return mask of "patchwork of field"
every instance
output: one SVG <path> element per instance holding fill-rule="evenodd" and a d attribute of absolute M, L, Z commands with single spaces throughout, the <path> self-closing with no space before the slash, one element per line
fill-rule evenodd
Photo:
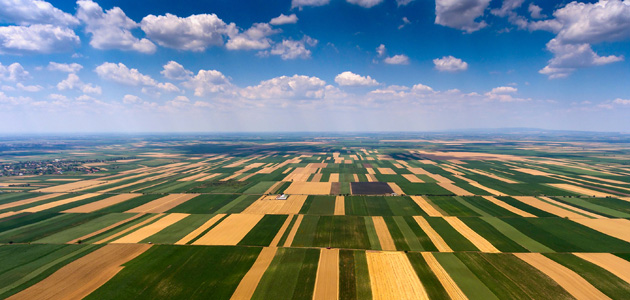
<path fill-rule="evenodd" d="M 70 158 L 95 156 L 83 165 L 105 167 L 101 172 L 7 177 L 0 180 L 0 298 L 21 299 L 309 299 L 627 299 L 630 294 L 630 168 L 622 158 L 630 155 L 628 144 L 578 141 L 543 141 L 392 139 L 338 137 L 314 141 L 238 140 L 156 140 L 106 146 L 88 146 L 62 153 Z M 51 154 L 30 155 L 29 160 L 56 158 Z M 104 161 L 109 156 L 127 159 Z"/>

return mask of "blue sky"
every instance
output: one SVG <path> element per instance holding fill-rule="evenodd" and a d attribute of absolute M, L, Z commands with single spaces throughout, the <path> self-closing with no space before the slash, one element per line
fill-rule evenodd
<path fill-rule="evenodd" d="M 0 132 L 12 133 L 27 132 L 268 131 L 424 131 L 473 128 L 528 127 L 577 130 L 630 131 L 630 61 L 630 0 L 580 2 L 529 0 L 358 0 L 202 1 L 173 6 L 173 1 L 62 1 L 0 0 Z"/>

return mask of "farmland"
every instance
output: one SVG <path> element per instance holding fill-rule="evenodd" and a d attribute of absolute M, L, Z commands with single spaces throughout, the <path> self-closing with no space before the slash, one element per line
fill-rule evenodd
<path fill-rule="evenodd" d="M 24 161 L 88 163 L 90 167 L 59 175 L 24 169 L 23 176 L 0 176 L 0 298 L 19 299 L 138 299 L 450 299 L 625 299 L 630 291 L 630 140 L 621 135 L 613 141 L 577 136 L 423 136 L 366 134 L 362 136 L 257 136 L 243 135 L 98 137 L 98 143 L 80 138 L 43 140 L 47 148 L 36 153 L 5 148 L 0 157 L 10 167 Z M 8 145 L 16 141 L 0 140 Z"/>

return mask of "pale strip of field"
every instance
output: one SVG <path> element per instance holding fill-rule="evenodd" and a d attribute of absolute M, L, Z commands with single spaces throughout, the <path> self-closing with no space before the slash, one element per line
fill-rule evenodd
<path fill-rule="evenodd" d="M 146 213 L 163 213 L 199 195 L 200 194 L 169 194 L 169 195 L 162 197 L 140 206 L 127 211 L 125 212 Z"/>
<path fill-rule="evenodd" d="M 433 165 L 437 164 L 437 163 L 431 160 L 425 159 L 420 160 L 418 161 L 424 164 L 429 164 Z"/>
<path fill-rule="evenodd" d="M 250 173 L 238 179 L 238 181 L 244 181 L 257 174 L 254 173 Z"/>
<path fill-rule="evenodd" d="M 427 235 L 434 245 L 435 245 L 439 252 L 454 252 L 443 239 L 430 225 L 422 216 L 413 216 L 415 220 L 421 228 Z"/>
<path fill-rule="evenodd" d="M 554 174 L 552 174 L 545 172 L 533 169 L 523 168 L 512 168 L 511 170 L 517 171 L 523 173 L 536 176 L 542 176 L 549 177 Z"/>
<path fill-rule="evenodd" d="M 404 193 L 404 192 L 396 183 L 392 182 L 388 182 L 388 184 L 394 193 L 398 194 L 399 195 L 403 195 Z"/>
<path fill-rule="evenodd" d="M 386 175 L 396 175 L 396 172 L 394 171 L 390 168 L 378 168 L 378 170 L 381 174 Z"/>
<path fill-rule="evenodd" d="M 490 196 L 483 196 L 483 198 L 491 202 L 496 205 L 501 207 L 511 212 L 521 216 L 524 217 L 537 217 L 537 216 L 517 208 L 495 198 L 496 197 Z"/>
<path fill-rule="evenodd" d="M 479 249 L 480 251 L 490 253 L 500 253 L 500 251 L 496 248 L 488 241 L 469 227 L 458 218 L 456 217 L 444 217 L 443 219 L 446 221 L 463 236 L 467 239 Z"/>
<path fill-rule="evenodd" d="M 262 277 L 272 261 L 277 251 L 277 247 L 264 247 L 252 266 L 242 279 L 230 299 L 233 300 L 249 300 L 253 295 Z"/>
<path fill-rule="evenodd" d="M 424 183 L 424 181 L 420 179 L 416 176 L 413 174 L 402 174 L 402 176 L 410 182 L 415 183 Z"/>
<path fill-rule="evenodd" d="M 164 173 L 158 175 L 145 178 L 129 183 L 116 186 L 107 189 L 101 190 L 98 191 L 101 193 L 106 193 L 115 190 L 117 190 L 142 183 L 155 180 L 173 175 L 173 173 Z M 107 183 L 113 183 L 127 180 L 146 175 L 147 174 L 138 174 L 140 175 L 136 175 L 123 178 L 110 181 Z M 149 187 L 143 187 L 139 189 L 144 189 Z"/>
<path fill-rule="evenodd" d="M 374 174 L 376 173 L 373 168 L 366 168 L 366 169 L 369 175 L 370 174 Z"/>
<path fill-rule="evenodd" d="M 345 197 L 343 196 L 336 196 L 335 202 L 334 215 L 345 215 Z"/>
<path fill-rule="evenodd" d="M 198 174 L 193 175 L 183 178 L 176 180 L 178 181 L 193 181 L 198 179 L 210 175 L 206 173 L 200 173 Z"/>
<path fill-rule="evenodd" d="M 353 174 L 353 182 L 359 182 L 359 178 L 357 174 Z"/>
<path fill-rule="evenodd" d="M 331 173 L 329 178 L 328 182 L 339 182 L 339 174 L 337 173 Z"/>
<path fill-rule="evenodd" d="M 494 189 L 489 188 L 475 181 L 460 175 L 456 175 L 454 176 L 458 178 L 464 180 L 473 186 L 484 190 L 496 196 L 506 195 L 503 193 Z"/>
<path fill-rule="evenodd" d="M 296 220 L 293 226 L 289 232 L 289 234 L 287 237 L 283 246 L 286 247 L 290 247 L 295 237 L 302 220 L 304 215 L 298 215 Z"/>
<path fill-rule="evenodd" d="M 92 237 L 117 227 L 121 225 L 132 221 L 141 217 L 145 215 L 145 214 L 140 213 L 132 216 L 131 217 L 108 226 L 88 234 L 67 242 L 67 244 L 74 244 L 78 242 L 80 240 L 86 240 Z"/>
<path fill-rule="evenodd" d="M 539 198 L 550 203 L 555 205 L 560 206 L 569 210 L 571 210 L 580 214 L 588 216 L 595 218 L 606 218 L 604 216 L 587 211 L 561 202 L 555 200 L 548 197 L 540 196 Z"/>
<path fill-rule="evenodd" d="M 445 183 L 438 183 L 438 185 L 457 195 L 462 196 L 470 196 L 474 195 L 473 193 L 469 192 L 462 188 L 455 185 L 456 184 L 451 183 L 447 183 L 443 182 Z"/>
<path fill-rule="evenodd" d="M 372 216 L 373 223 L 381 246 L 381 249 L 390 251 L 395 251 L 396 249 L 395 244 L 392 238 L 388 228 L 382 216 Z"/>
<path fill-rule="evenodd" d="M 517 183 L 519 182 L 509 179 L 498 176 L 495 174 L 474 169 L 466 169 L 465 167 L 466 170 L 491 178 L 511 184 Z"/>
<path fill-rule="evenodd" d="M 144 189 L 148 189 L 165 183 L 169 181 L 167 180 L 163 180 L 165 181 L 160 181 L 150 185 L 141 187 L 133 190 L 130 192 L 134 193 L 140 191 Z"/>
<path fill-rule="evenodd" d="M 630 243 L 630 221 L 625 219 L 590 219 L 582 218 L 580 219 L 571 219 L 571 221 L 578 223 L 605 234 Z"/>
<path fill-rule="evenodd" d="M 7 211 L 9 212 L 1 213 L 0 214 L 0 219 L 1 219 L 15 215 L 20 213 L 21 212 L 11 211 Z"/>
<path fill-rule="evenodd" d="M 276 195 L 271 196 L 263 196 L 255 201 L 242 212 L 244 214 L 298 214 L 301 208 L 309 195 L 291 195 L 285 200 L 276 200 Z"/>
<path fill-rule="evenodd" d="M 196 179 L 195 181 L 206 181 L 210 179 L 218 176 L 222 174 L 223 173 L 213 173 L 208 175 L 206 174 L 207 176 Z"/>
<path fill-rule="evenodd" d="M 441 213 L 427 201 L 428 200 L 421 196 L 410 196 L 413 201 L 426 213 L 430 216 L 433 217 L 443 217 L 443 214 Z"/>
<path fill-rule="evenodd" d="M 107 183 L 109 181 L 97 180 L 84 180 L 50 187 L 39 189 L 33 192 L 50 192 L 52 193 L 57 192 L 65 192 L 80 191 L 78 190 L 89 188 Z"/>
<path fill-rule="evenodd" d="M 384 299 L 399 300 L 412 299 L 416 300 L 423 299 L 429 299 L 427 294 L 422 284 L 407 257 L 403 252 L 385 252 L 367 251 L 366 254 L 369 273 L 373 299 L 377 300 Z"/>
<path fill-rule="evenodd" d="M 164 229 L 189 216 L 189 214 L 177 213 L 169 214 L 155 222 L 141 228 L 117 240 L 111 243 L 138 243 L 143 240 L 159 232 Z"/>
<path fill-rule="evenodd" d="M 454 183 L 451 180 L 438 174 L 434 174 L 427 171 L 422 168 L 407 168 L 408 170 L 414 174 L 419 175 L 425 175 L 430 177 L 437 181 L 439 183 Z"/>
<path fill-rule="evenodd" d="M 295 215 L 292 214 L 287 217 L 287 218 L 272 241 L 269 246 L 270 247 L 277 247 L 279 243 L 279 242 L 286 231 Z"/>
<path fill-rule="evenodd" d="M 79 178 L 55 178 L 51 179 L 47 179 L 46 181 L 53 181 L 66 182 L 82 180 Z"/>
<path fill-rule="evenodd" d="M 178 241 L 174 244 L 181 245 L 182 245 L 186 244 L 193 239 L 198 236 L 209 228 L 217 222 L 227 214 L 217 214 L 203 224 L 201 226 L 194 230 Z"/>
<path fill-rule="evenodd" d="M 219 180 L 222 182 L 230 180 L 240 175 L 240 173 L 237 173 L 233 174 L 229 176 L 225 177 Z"/>
<path fill-rule="evenodd" d="M 366 174 L 366 179 L 367 177 L 368 182 L 376 182 L 379 180 L 374 176 L 376 175 L 370 174 Z"/>
<path fill-rule="evenodd" d="M 139 196 L 143 194 L 134 194 L 130 193 L 128 194 L 119 194 L 105 199 L 90 203 L 77 207 L 67 210 L 61 212 L 63 213 L 90 213 L 100 209 L 114 205 L 131 199 Z"/>
<path fill-rule="evenodd" d="M 320 256 L 317 271 L 313 296 L 313 300 L 318 300 L 339 299 L 339 249 L 320 249 Z"/>
<path fill-rule="evenodd" d="M 323 175 L 322 173 L 317 173 L 315 174 L 314 174 L 310 181 L 311 182 L 320 182 Z"/>
<path fill-rule="evenodd" d="M 463 175 L 463 173 L 452 168 L 442 165 L 440 165 L 441 168 L 446 171 L 454 175 Z"/>
<path fill-rule="evenodd" d="M 331 188 L 331 182 L 293 182 L 285 191 L 286 194 L 292 194 L 315 195 L 326 195 L 330 194 Z"/>
<path fill-rule="evenodd" d="M 28 212 L 33 213 L 41 211 L 59 206 L 74 202 L 79 201 L 100 195 L 101 194 L 93 193 L 88 193 L 90 194 L 85 194 L 74 197 L 56 201 L 43 204 L 38 206 L 27 208 L 23 210 L 19 211 L 22 212 Z"/>
<path fill-rule="evenodd" d="M 282 174 L 286 174 L 287 173 L 293 169 L 294 168 L 291 167 L 287 168 L 284 172 L 283 170 Z"/>
<path fill-rule="evenodd" d="M 630 283 L 630 262 L 615 255 L 608 253 L 572 253 L 576 256 L 579 257 L 604 269 L 628 283 Z"/>
<path fill-rule="evenodd" d="M 444 288 L 451 299 L 462 300 L 468 299 L 467 297 L 451 277 L 446 271 L 439 263 L 431 253 L 427 252 L 423 252 L 421 253 L 427 264 L 431 270 L 436 276 Z"/>
<path fill-rule="evenodd" d="M 512 197 L 526 204 L 547 212 L 556 215 L 560 217 L 566 217 L 573 218 L 577 219 L 586 218 L 585 216 L 579 214 L 565 209 L 551 204 L 538 199 L 532 196 L 514 196 Z"/>
<path fill-rule="evenodd" d="M 117 238 L 118 237 L 126 234 L 151 222 L 159 218 L 164 216 L 164 214 L 157 214 L 139 223 L 129 227 L 123 230 L 105 238 L 96 242 L 93 243 L 95 244 L 102 244 Z"/>
<path fill-rule="evenodd" d="M 398 163 L 393 163 L 394 167 L 399 168 L 405 168 L 405 167 Z"/>
<path fill-rule="evenodd" d="M 625 182 L 611 179 L 595 177 L 596 176 L 584 175 L 579 175 L 582 177 L 594 180 L 597 180 L 614 184 L 623 185 L 630 185 L 630 183 Z"/>
<path fill-rule="evenodd" d="M 113 277 L 124 268 L 122 265 L 143 253 L 151 247 L 151 245 L 144 245 L 130 244 L 128 245 L 107 245 L 72 262 L 61 268 L 46 278 L 32 286 L 12 296 L 8 299 L 36 299 L 40 300 L 51 299 L 61 299 L 68 300 L 84 298 Z"/>
<path fill-rule="evenodd" d="M 296 168 L 283 179 L 283 181 L 292 181 L 297 182 L 299 181 L 304 182 L 309 178 L 311 174 L 316 173 L 318 168 L 316 167 L 309 167 L 314 164 L 310 164 L 306 167 L 300 167 Z"/>
<path fill-rule="evenodd" d="M 514 255 L 542 272 L 555 281 L 571 295 L 578 299 L 611 299 L 604 294 L 579 275 L 570 269 L 550 259 L 539 253 L 514 253 Z"/>
<path fill-rule="evenodd" d="M 40 196 L 23 200 L 8 203 L 0 205 L 0 210 L 6 209 L 23 205 L 25 205 L 37 202 L 46 200 L 52 198 L 64 195 L 66 195 L 66 193 L 54 193 L 50 194 L 47 194 Z"/>
<path fill-rule="evenodd" d="M 283 184 L 283 182 L 276 182 L 264 192 L 266 193 L 264 194 L 270 194 L 274 192 L 279 186 Z"/>
<path fill-rule="evenodd" d="M 615 197 L 615 196 L 611 194 L 593 190 L 573 185 L 569 184 L 557 184 L 549 183 L 550 186 L 561 189 L 589 196 L 602 197 Z"/>
<path fill-rule="evenodd" d="M 194 242 L 193 245 L 237 245 L 247 234 L 265 215 L 239 214 L 230 215 L 207 233 Z"/>

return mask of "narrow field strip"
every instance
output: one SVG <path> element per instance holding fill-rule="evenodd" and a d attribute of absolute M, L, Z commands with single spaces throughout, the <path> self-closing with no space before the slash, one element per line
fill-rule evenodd
<path fill-rule="evenodd" d="M 284 247 L 290 247 L 295 237 L 304 215 L 298 215 L 294 224 L 293 225 L 293 226 L 289 232 L 289 236 L 288 234 L 286 241 L 285 239 Z"/>
<path fill-rule="evenodd" d="M 456 195 L 461 196 L 473 196 L 474 194 L 460 187 L 459 187 L 452 183 L 442 182 L 438 182 L 438 185 L 442 187 Z"/>
<path fill-rule="evenodd" d="M 79 191 L 83 189 L 91 188 L 98 185 L 102 185 L 107 183 L 111 183 L 111 182 L 100 180 L 83 180 L 80 181 L 64 184 L 54 186 L 40 189 L 33 191 L 36 192 L 48 192 L 52 193 L 63 192 L 68 192 Z"/>
<path fill-rule="evenodd" d="M 423 217 L 419 216 L 413 216 L 415 220 L 421 228 L 427 235 L 433 244 L 435 245 L 439 252 L 453 252 L 453 251 L 444 240 L 430 225 Z"/>
<path fill-rule="evenodd" d="M 100 209 L 114 205 L 134 198 L 139 196 L 143 194 L 135 194 L 129 193 L 131 194 L 119 194 L 105 199 L 90 203 L 77 207 L 67 210 L 61 212 L 63 213 L 90 213 Z"/>
<path fill-rule="evenodd" d="M 518 200 L 526 204 L 549 213 L 556 215 L 560 217 L 577 218 L 575 219 L 582 218 L 586 218 L 585 216 L 568 210 L 551 204 L 543 201 L 532 196 L 513 196 L 513 198 Z"/>
<path fill-rule="evenodd" d="M 277 251 L 277 247 L 264 247 L 260 253 L 252 266 L 242 279 L 230 299 L 233 300 L 247 300 L 251 299 L 261 279 L 271 263 Z"/>
<path fill-rule="evenodd" d="M 67 244 L 72 244 L 76 243 L 80 240 L 86 240 L 92 237 L 102 233 L 110 230 L 119 226 L 127 223 L 137 219 L 145 215 L 146 214 L 140 213 L 123 220 L 108 226 L 101 229 L 67 242 Z"/>
<path fill-rule="evenodd" d="M 481 252 L 497 253 L 501 252 L 497 249 L 488 241 L 465 224 L 457 217 L 444 217 L 445 222 L 446 221 L 455 229 L 478 248 Z"/>
<path fill-rule="evenodd" d="M 496 205 L 501 207 L 515 214 L 519 215 L 523 217 L 537 217 L 537 216 L 517 208 L 506 203 L 500 200 L 499 200 L 492 196 L 483 196 L 483 198 L 491 202 Z"/>
<path fill-rule="evenodd" d="M 68 194 L 66 193 L 50 193 L 52 194 L 47 194 L 40 196 L 23 200 L 8 203 L 0 205 L 0 210 L 2 210 L 10 208 L 29 204 L 41 201 Z"/>
<path fill-rule="evenodd" d="M 594 218 L 606 218 L 604 216 L 584 210 L 578 207 L 573 206 L 568 204 L 557 201 L 548 197 L 540 196 L 539 198 L 545 201 L 555 205 L 560 206 L 568 210 L 584 215 Z"/>
<path fill-rule="evenodd" d="M 198 196 L 200 194 L 170 194 L 168 195 L 127 211 L 133 213 L 163 213 L 193 198 Z"/>
<path fill-rule="evenodd" d="M 283 224 L 274 238 L 271 242 L 269 246 L 270 247 L 277 247 L 282 237 L 286 231 L 289 226 L 295 215 L 289 215 Z"/>
<path fill-rule="evenodd" d="M 413 201 L 426 213 L 430 216 L 433 217 L 443 217 L 444 215 L 429 203 L 425 197 L 421 196 L 410 196 Z"/>
<path fill-rule="evenodd" d="M 424 181 L 420 179 L 414 174 L 402 174 L 402 176 L 410 182 L 413 183 L 424 183 Z"/>
<path fill-rule="evenodd" d="M 414 300 L 429 299 L 426 291 L 406 255 L 401 252 L 389 252 L 367 251 L 366 254 L 369 273 L 373 299 L 376 300 L 386 299 L 390 300 Z"/>
<path fill-rule="evenodd" d="M 588 196 L 603 197 L 615 197 L 617 196 L 611 194 L 594 190 L 578 186 L 570 184 L 566 184 L 562 183 L 563 184 L 553 183 L 549 183 L 548 185 L 559 189 L 577 193 L 580 194 Z"/>
<path fill-rule="evenodd" d="M 345 197 L 343 196 L 336 196 L 335 203 L 334 211 L 334 215 L 345 215 Z"/>
<path fill-rule="evenodd" d="M 28 212 L 33 213 L 38 212 L 59 206 L 74 202 L 79 201 L 100 195 L 101 194 L 95 193 L 91 193 L 89 194 L 85 194 L 74 197 L 56 201 L 25 209 L 20 211 L 21 212 Z"/>
<path fill-rule="evenodd" d="M 630 283 L 630 262 L 615 255 L 608 253 L 572 253 L 578 257 L 594 264 L 604 269 L 628 283 Z"/>
<path fill-rule="evenodd" d="M 514 253 L 514 255 L 542 272 L 558 283 L 563 288 L 574 297 L 578 299 L 610 299 L 610 298 L 597 289 L 582 277 L 573 271 L 539 253 Z"/>
<path fill-rule="evenodd" d="M 143 227 L 117 240 L 111 243 L 137 243 L 143 240 L 173 224 L 190 215 L 188 214 L 177 213 L 168 214 L 159 220 L 153 223 Z"/>
<path fill-rule="evenodd" d="M 247 234 L 265 215 L 237 214 L 232 214 L 216 226 L 203 236 L 196 240 L 192 245 L 237 245 Z"/>
<path fill-rule="evenodd" d="M 329 182 L 339 182 L 339 173 L 331 173 L 329 177 L 328 183 Z"/>
<path fill-rule="evenodd" d="M 270 196 L 266 196 L 262 195 L 259 199 L 255 201 L 242 212 L 244 214 L 298 214 L 308 196 L 309 195 L 291 195 L 285 200 L 277 200 L 275 195 Z"/>
<path fill-rule="evenodd" d="M 464 300 L 468 299 L 468 298 L 442 266 L 439 263 L 431 253 L 427 252 L 423 252 L 421 253 L 427 264 L 431 270 L 436 276 L 448 294 L 451 299 L 460 300 Z"/>
<path fill-rule="evenodd" d="M 157 214 L 141 222 L 123 230 L 105 238 L 98 241 L 94 242 L 94 244 L 102 244 L 117 238 L 139 228 L 156 220 L 164 216 L 164 214 Z"/>
<path fill-rule="evenodd" d="M 478 188 L 486 191 L 493 195 L 498 196 L 505 195 L 505 193 L 503 193 L 494 189 L 492 189 L 481 184 L 476 181 L 473 180 L 460 175 L 455 175 L 455 177 L 456 177 L 467 182 L 471 185 Z"/>
<path fill-rule="evenodd" d="M 339 299 L 339 249 L 321 249 L 320 254 L 315 283 L 315 287 L 313 295 L 313 300 L 318 300 Z"/>
<path fill-rule="evenodd" d="M 178 245 L 182 245 L 186 244 L 198 236 L 212 226 L 226 215 L 227 214 L 217 214 L 211 218 L 202 225 L 185 236 L 174 244 Z"/>
<path fill-rule="evenodd" d="M 143 253 L 151 247 L 151 245 L 132 244 L 120 245 L 109 244 L 70 263 L 38 283 L 9 298 L 10 299 L 38 299 L 42 300 L 47 299 L 81 299 L 89 294 L 105 283 L 123 269 L 122 265 Z"/>
<path fill-rule="evenodd" d="M 571 221 L 575 222 L 600 232 L 605 234 L 630 243 L 630 221 L 625 219 L 583 219 L 571 219 Z"/>
<path fill-rule="evenodd" d="M 382 216 L 373 216 L 372 218 L 373 222 L 382 250 L 391 251 L 395 251 L 396 247 L 392 237 L 386 224 Z"/>
<path fill-rule="evenodd" d="M 398 194 L 399 195 L 403 195 L 404 193 L 404 192 L 396 183 L 392 182 L 388 182 L 388 184 L 394 193 Z"/>

